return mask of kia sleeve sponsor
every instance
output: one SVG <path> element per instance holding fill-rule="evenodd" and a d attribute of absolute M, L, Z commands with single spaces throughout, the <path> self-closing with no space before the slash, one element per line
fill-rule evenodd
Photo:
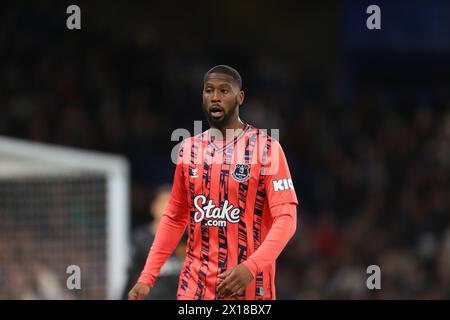
<path fill-rule="evenodd" d="M 282 148 L 278 143 L 274 143 L 273 145 L 271 157 L 276 157 L 279 164 L 278 170 L 270 174 L 265 176 L 265 185 L 266 191 L 269 207 L 284 203 L 293 203 L 298 204 L 297 198 L 287 161 L 284 153 Z"/>

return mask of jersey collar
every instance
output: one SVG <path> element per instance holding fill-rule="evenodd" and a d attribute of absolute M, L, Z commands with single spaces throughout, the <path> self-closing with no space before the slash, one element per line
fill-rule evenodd
<path fill-rule="evenodd" d="M 246 123 L 245 124 L 241 132 L 231 140 L 224 145 L 220 147 L 211 140 L 211 129 L 208 130 L 208 143 L 213 146 L 213 148 L 217 151 L 221 151 L 227 148 L 231 145 L 235 143 L 244 136 L 245 132 L 247 132 L 250 128 L 251 126 Z"/>

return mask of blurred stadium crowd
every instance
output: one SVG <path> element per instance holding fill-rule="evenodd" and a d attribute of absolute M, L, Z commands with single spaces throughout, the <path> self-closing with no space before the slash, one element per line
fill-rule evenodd
<path fill-rule="evenodd" d="M 58 15 L 48 6 L 10 4 L 0 12 L 0 134 L 62 145 L 123 154 L 130 160 L 132 172 L 132 229 L 137 230 L 149 222 L 149 202 L 155 189 L 162 184 L 171 182 L 173 166 L 170 162 L 170 152 L 176 142 L 170 140 L 171 132 L 180 127 L 193 131 L 193 120 L 203 120 L 201 109 L 201 76 L 213 65 L 223 63 L 235 66 L 242 73 L 247 99 L 242 111 L 244 120 L 260 128 L 280 128 L 281 142 L 288 158 L 300 204 L 297 234 L 279 258 L 277 266 L 277 290 L 279 299 L 387 299 L 450 298 L 450 94 L 446 83 L 433 84 L 424 95 L 420 95 L 415 86 L 397 93 L 395 85 L 366 81 L 352 87 L 351 94 L 341 95 L 342 74 L 324 71 L 327 67 L 310 68 L 307 64 L 314 60 L 300 61 L 270 48 L 261 55 L 255 49 L 243 50 L 227 47 L 231 41 L 205 50 L 209 43 L 196 38 L 187 46 L 187 39 L 162 39 L 161 26 L 142 19 L 116 20 L 112 9 L 103 11 L 97 18 L 83 20 L 82 30 L 77 33 L 65 30 L 65 16 Z M 381 266 L 381 290 L 370 291 L 366 287 L 366 267 L 373 264 Z"/>

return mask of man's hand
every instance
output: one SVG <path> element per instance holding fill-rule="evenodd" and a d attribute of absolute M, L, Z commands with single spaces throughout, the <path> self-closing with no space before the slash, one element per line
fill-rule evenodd
<path fill-rule="evenodd" d="M 149 294 L 150 290 L 150 289 L 149 285 L 142 283 L 136 283 L 136 285 L 129 291 L 128 296 L 128 300 L 144 300 L 147 295 Z"/>
<path fill-rule="evenodd" d="M 233 267 L 218 275 L 220 283 L 217 289 L 220 297 L 242 295 L 247 287 L 253 279 L 253 276 L 246 266 L 242 264 Z"/>

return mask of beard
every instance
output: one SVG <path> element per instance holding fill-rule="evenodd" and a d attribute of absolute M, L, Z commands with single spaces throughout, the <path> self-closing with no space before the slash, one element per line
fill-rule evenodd
<path fill-rule="evenodd" d="M 223 112 L 223 116 L 222 117 L 218 119 L 213 117 L 209 108 L 204 103 L 202 108 L 206 118 L 210 126 L 215 128 L 220 129 L 224 128 L 230 121 L 231 118 L 236 111 L 239 105 L 238 104 L 236 100 L 235 103 L 232 109 L 227 112 L 226 110 L 222 108 Z"/>

